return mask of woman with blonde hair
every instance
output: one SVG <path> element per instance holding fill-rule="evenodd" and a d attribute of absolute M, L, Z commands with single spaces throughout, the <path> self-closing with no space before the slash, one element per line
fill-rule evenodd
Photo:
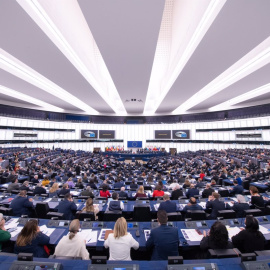
<path fill-rule="evenodd" d="M 99 209 L 98 205 L 94 205 L 93 203 L 93 199 L 91 198 L 89 198 L 88 200 L 87 198 L 86 205 L 81 211 L 82 212 L 93 212 L 95 216 L 95 219 L 97 219 L 97 215 L 99 211 Z"/>
<path fill-rule="evenodd" d="M 130 253 L 130 249 L 132 248 L 137 249 L 139 248 L 139 244 L 132 236 L 132 235 L 127 232 L 127 223 L 125 218 L 121 217 L 116 222 L 114 228 L 114 232 L 108 235 L 108 238 L 105 240 L 104 245 L 105 248 L 109 248 L 110 255 L 109 260 L 131 260 Z"/>
<path fill-rule="evenodd" d="M 24 226 L 22 230 L 18 236 L 15 244 L 14 251 L 16 254 L 21 253 L 33 253 L 33 256 L 36 257 L 43 258 L 47 258 L 48 256 L 43 246 L 49 244 L 50 239 L 51 238 L 41 232 L 36 219 L 30 219 Z"/>
<path fill-rule="evenodd" d="M 65 256 L 76 257 L 80 257 L 84 260 L 89 260 L 89 253 L 86 248 L 86 243 L 84 239 L 79 235 L 78 234 L 80 227 L 80 223 L 78 219 L 74 219 L 70 224 L 69 229 L 69 234 L 62 237 L 62 238 L 56 246 L 54 255 L 57 256 Z"/>
<path fill-rule="evenodd" d="M 140 186 L 139 187 L 135 196 L 135 200 L 137 197 L 147 197 L 147 196 L 144 191 L 144 187 L 142 185 Z"/>
<path fill-rule="evenodd" d="M 49 198 L 58 197 L 59 184 L 58 183 L 54 183 L 50 189 L 49 192 Z"/>

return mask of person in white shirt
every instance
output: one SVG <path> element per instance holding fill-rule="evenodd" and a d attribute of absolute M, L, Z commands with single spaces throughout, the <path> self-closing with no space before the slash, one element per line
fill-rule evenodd
<path fill-rule="evenodd" d="M 59 242 L 55 249 L 55 251 L 54 255 L 57 256 L 63 256 L 80 257 L 84 260 L 89 260 L 89 253 L 86 248 L 86 243 L 84 239 L 79 235 L 77 234 L 80 228 L 80 223 L 78 219 L 74 219 L 70 224 L 69 229 L 69 234 L 63 237 L 62 238 Z"/>
<path fill-rule="evenodd" d="M 127 223 L 125 218 L 121 217 L 116 222 L 114 228 L 114 232 L 108 235 L 108 238 L 105 240 L 104 245 L 105 248 L 109 248 L 110 256 L 109 255 L 109 260 L 120 260 L 122 261 L 127 260 L 131 260 L 130 253 L 130 249 L 132 248 L 137 249 L 139 248 L 139 244 L 132 236 L 132 235 L 127 232 Z"/>

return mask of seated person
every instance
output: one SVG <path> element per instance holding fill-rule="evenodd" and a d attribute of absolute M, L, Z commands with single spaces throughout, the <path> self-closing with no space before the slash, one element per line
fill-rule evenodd
<path fill-rule="evenodd" d="M 94 204 L 96 205 L 93 204 L 93 200 L 94 199 L 91 198 L 87 199 L 86 204 L 86 206 L 80 211 L 83 212 L 90 213 L 94 213 L 95 217 L 96 220 L 98 218 L 97 215 L 99 211 L 99 209 L 98 205 Z"/>
<path fill-rule="evenodd" d="M 49 192 L 49 198 L 57 197 L 55 198 L 57 198 L 59 194 L 59 187 L 58 183 L 54 183 L 50 189 Z"/>
<path fill-rule="evenodd" d="M 158 210 L 164 210 L 168 213 L 175 212 L 177 211 L 177 206 L 175 202 L 170 201 L 170 196 L 168 194 L 164 194 L 163 197 L 163 202 L 161 202 L 159 207 Z"/>
<path fill-rule="evenodd" d="M 229 206 L 227 205 L 229 209 L 231 209 L 235 211 L 236 212 L 236 216 L 237 218 L 241 218 L 245 216 L 245 212 L 244 211 L 250 208 L 249 205 L 246 201 L 244 196 L 243 195 L 237 194 L 236 197 L 238 201 L 238 203 L 233 201 L 231 202 L 233 205 L 234 206 Z"/>
<path fill-rule="evenodd" d="M 230 193 L 231 195 L 242 194 L 244 190 L 243 186 L 238 184 L 238 182 L 235 178 L 233 181 L 233 183 L 234 187 L 232 188 L 230 188 Z"/>
<path fill-rule="evenodd" d="M 12 208 L 12 209 L 14 216 L 18 216 L 25 215 L 31 216 L 33 213 L 34 206 L 33 205 L 33 199 L 31 198 L 28 199 L 26 195 L 27 191 L 25 190 L 21 190 L 18 196 L 16 197 L 11 201 L 10 208 Z"/>
<path fill-rule="evenodd" d="M 138 188 L 138 184 L 136 183 L 134 179 L 133 179 L 130 185 L 130 189 L 137 189 Z"/>
<path fill-rule="evenodd" d="M 198 205 L 197 202 L 196 198 L 192 197 L 189 199 L 189 203 L 183 208 L 183 212 L 187 212 L 189 210 L 203 210 L 202 206 Z"/>
<path fill-rule="evenodd" d="M 103 184 L 102 186 L 102 190 L 100 190 L 100 196 L 102 197 L 109 198 L 111 195 L 108 189 L 108 185 Z"/>
<path fill-rule="evenodd" d="M 149 249 L 153 249 L 152 254 L 151 260 L 168 260 L 168 256 L 178 256 L 179 239 L 178 230 L 177 228 L 167 226 L 167 223 L 168 219 L 166 211 L 160 209 L 157 213 L 157 219 L 160 225 L 160 226 L 157 227 L 151 230 L 150 236 L 146 242 L 146 248 Z"/>
<path fill-rule="evenodd" d="M 31 182 L 35 184 L 39 183 L 38 176 L 39 175 L 34 175 L 34 176 L 31 180 Z"/>
<path fill-rule="evenodd" d="M 208 183 L 207 182 L 206 187 L 203 191 L 202 194 L 202 198 L 207 198 L 212 195 L 213 191 L 214 193 L 215 191 L 212 187 L 211 189 L 211 185 L 212 184 Z"/>
<path fill-rule="evenodd" d="M 125 185 L 123 183 L 119 178 L 115 180 L 114 189 L 119 189 Z"/>
<path fill-rule="evenodd" d="M 146 197 L 147 199 L 147 196 L 144 191 L 144 187 L 142 186 L 143 185 L 139 186 L 139 188 L 134 198 L 135 198 L 135 199 L 139 197 L 139 198 L 142 197 Z"/>
<path fill-rule="evenodd" d="M 43 246 L 49 244 L 50 239 L 51 238 L 41 232 L 38 225 L 38 221 L 35 219 L 30 219 L 24 226 L 22 230 L 19 234 L 16 241 L 14 249 L 15 254 L 22 253 L 33 253 L 34 257 L 43 258 L 47 258 L 48 256 Z"/>
<path fill-rule="evenodd" d="M 18 190 L 20 189 L 20 185 L 18 183 L 18 178 L 16 177 L 13 179 L 12 180 L 10 184 L 9 184 L 7 188 L 7 192 L 11 192 L 13 190 Z"/>
<path fill-rule="evenodd" d="M 24 181 L 22 185 L 19 190 L 23 190 L 30 191 L 29 182 L 30 181 Z"/>
<path fill-rule="evenodd" d="M 172 192 L 171 195 L 171 200 L 178 200 L 179 197 L 183 196 L 183 192 L 180 188 L 180 185 L 177 183 L 174 187 Z"/>
<path fill-rule="evenodd" d="M 188 178 L 186 178 L 184 184 L 183 183 L 183 188 L 189 188 L 191 183 L 190 182 Z"/>
<path fill-rule="evenodd" d="M 77 209 L 77 207 L 75 203 L 73 202 L 72 195 L 69 193 L 67 193 L 64 198 L 66 198 L 62 201 L 61 201 L 57 207 L 59 213 L 63 213 L 64 215 L 64 219 L 69 220 L 75 219 L 74 218 L 74 214 Z"/>
<path fill-rule="evenodd" d="M 224 224 L 223 225 L 220 221 L 216 221 L 211 227 L 208 236 L 204 230 L 203 232 L 204 237 L 202 239 L 200 243 L 200 247 L 202 250 L 215 249 L 229 249 L 233 248 L 233 245 L 229 240 L 228 232 Z"/>
<path fill-rule="evenodd" d="M 104 243 L 104 247 L 109 249 L 110 254 L 109 259 L 110 260 L 132 261 L 131 260 L 130 253 L 130 249 L 132 248 L 137 249 L 139 248 L 139 244 L 132 236 L 132 235 L 127 232 L 127 223 L 125 219 L 126 218 L 121 217 L 115 222 L 114 229 L 113 233 L 110 233 Z"/>
<path fill-rule="evenodd" d="M 121 187 L 119 194 L 120 199 L 121 198 L 125 198 L 127 200 L 128 199 L 128 195 L 125 191 L 125 187 Z"/>
<path fill-rule="evenodd" d="M 11 236 L 10 232 L 7 231 L 5 227 L 5 220 L 2 213 L 0 213 L 0 251 L 4 251 L 4 249 L 2 245 L 3 244 L 5 244 L 5 242 L 9 241 L 11 237 Z"/>
<path fill-rule="evenodd" d="M 119 196 L 117 192 L 113 192 L 112 195 L 112 199 L 108 204 L 108 210 L 111 211 L 121 211 L 124 209 L 124 205 L 123 202 L 118 200 Z"/>
<path fill-rule="evenodd" d="M 199 177 L 197 182 L 195 186 L 197 188 L 203 188 L 204 186 L 204 182 L 203 184 L 202 178 Z"/>
<path fill-rule="evenodd" d="M 75 183 L 75 188 L 82 189 L 84 189 L 84 186 L 82 182 L 82 178 L 80 178 L 82 177 L 78 178 L 76 185 Z"/>
<path fill-rule="evenodd" d="M 48 177 L 46 175 L 42 181 L 42 186 L 46 186 L 49 185 L 50 181 Z"/>
<path fill-rule="evenodd" d="M 75 185 L 72 178 L 70 177 L 66 183 L 68 185 L 69 189 L 76 187 L 75 186 Z"/>
<path fill-rule="evenodd" d="M 46 189 L 42 187 L 42 183 L 38 183 L 35 188 L 33 192 L 34 192 L 34 195 L 37 195 L 46 194 Z"/>
<path fill-rule="evenodd" d="M 154 197 L 152 198 L 158 197 L 162 197 L 164 195 L 164 191 L 162 190 L 162 186 L 161 185 L 157 185 L 155 190 L 154 191 L 152 196 Z"/>
<path fill-rule="evenodd" d="M 186 193 L 186 197 L 188 198 L 196 196 L 194 195 L 199 195 L 199 191 L 197 188 L 196 189 L 194 184 L 190 184 L 190 188 Z"/>
<path fill-rule="evenodd" d="M 91 188 L 90 186 L 87 186 L 86 189 L 81 192 L 81 196 L 85 196 L 89 197 L 94 198 L 94 194 L 92 193 Z"/>
<path fill-rule="evenodd" d="M 210 195 L 206 204 L 206 209 L 212 209 L 211 213 L 208 217 L 208 219 L 216 219 L 218 214 L 218 211 L 221 210 L 225 210 L 226 208 L 225 203 L 223 201 L 219 201 L 220 195 L 219 193 L 213 192 L 211 196 Z"/>
<path fill-rule="evenodd" d="M 245 221 L 245 230 L 240 231 L 238 234 L 232 237 L 232 242 L 234 246 L 235 247 L 239 249 L 242 253 L 248 253 L 253 252 L 259 250 L 264 250 L 265 245 L 266 241 L 264 235 L 259 231 L 259 227 L 258 220 L 252 216 L 251 215 L 247 215 Z"/>
<path fill-rule="evenodd" d="M 55 249 L 54 255 L 57 256 L 65 256 L 76 257 L 80 257 L 84 260 L 89 260 L 89 253 L 86 248 L 86 240 L 81 237 L 81 236 L 77 234 L 79 231 L 80 227 L 80 223 L 78 219 L 74 219 L 70 224 L 69 229 L 69 234 L 63 236 L 57 245 Z"/>
<path fill-rule="evenodd" d="M 66 194 L 70 193 L 70 191 L 69 187 L 67 183 L 65 183 L 64 185 L 63 183 L 62 189 L 58 192 L 58 196 L 62 195 L 66 195 Z"/>
<path fill-rule="evenodd" d="M 266 206 L 264 204 L 264 200 L 263 198 L 259 193 L 258 189 L 254 186 L 250 186 L 249 188 L 251 196 L 251 208 L 255 208 L 256 206 L 258 207 L 262 207 Z"/>

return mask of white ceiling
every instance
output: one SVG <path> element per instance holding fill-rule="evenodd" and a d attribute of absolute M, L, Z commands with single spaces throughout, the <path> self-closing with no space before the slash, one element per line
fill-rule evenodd
<path fill-rule="evenodd" d="M 193 113 L 244 107 L 270 103 L 270 0 L 264 0 L 106 0 L 0 0 L 0 104 L 68 113 L 113 115 L 162 115 Z"/>

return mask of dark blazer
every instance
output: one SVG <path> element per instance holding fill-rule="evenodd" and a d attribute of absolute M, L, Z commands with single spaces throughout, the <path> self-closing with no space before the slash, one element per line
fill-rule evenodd
<path fill-rule="evenodd" d="M 124 191 L 120 191 L 119 193 L 119 197 L 128 199 L 128 194 Z"/>
<path fill-rule="evenodd" d="M 46 189 L 42 187 L 36 187 L 33 192 L 34 192 L 34 195 L 46 194 Z"/>
<path fill-rule="evenodd" d="M 202 193 L 202 198 L 208 198 L 211 194 L 212 196 L 212 194 L 214 191 L 214 189 L 210 188 L 206 189 L 204 189 Z"/>
<path fill-rule="evenodd" d="M 231 189 L 230 194 L 234 194 L 234 195 L 238 194 L 242 194 L 244 190 L 243 186 L 241 185 L 238 185 L 234 186 L 232 190 Z"/>
<path fill-rule="evenodd" d="M 123 186 L 125 185 L 121 182 L 117 182 L 114 184 L 114 188 L 119 188 L 119 189 Z"/>
<path fill-rule="evenodd" d="M 254 208 L 255 205 L 260 207 L 264 207 L 265 205 L 264 206 L 264 201 L 262 196 L 251 196 L 251 204 Z"/>
<path fill-rule="evenodd" d="M 234 205 L 230 208 L 236 212 L 236 216 L 237 218 L 241 218 L 245 216 L 244 211 L 245 210 L 249 209 L 250 208 L 248 203 L 234 203 Z"/>
<path fill-rule="evenodd" d="M 183 210 L 181 211 L 186 212 L 189 210 L 203 210 L 202 206 L 201 206 L 197 204 L 192 204 L 194 205 L 186 205 L 183 209 Z"/>
<path fill-rule="evenodd" d="M 252 232 L 247 230 L 242 230 L 244 231 L 241 231 L 236 235 L 232 237 L 232 241 L 234 246 L 239 249 L 242 253 L 248 253 L 253 252 L 257 250 L 264 250 L 265 244 L 265 238 L 261 232 L 260 231 L 256 232 Z"/>
<path fill-rule="evenodd" d="M 212 211 L 209 217 L 209 219 L 216 219 L 218 214 L 218 211 L 221 210 L 225 210 L 226 208 L 225 203 L 221 201 L 220 201 L 217 199 L 216 199 L 212 201 L 207 201 L 206 205 L 206 209 L 212 208 Z"/>
<path fill-rule="evenodd" d="M 232 242 L 228 241 L 228 243 L 224 246 L 223 247 L 219 246 L 215 242 L 211 240 L 209 236 L 205 236 L 207 237 L 203 237 L 200 243 L 200 247 L 202 250 L 215 249 L 229 249 L 233 248 L 233 246 Z"/>
<path fill-rule="evenodd" d="M 71 202 L 66 199 L 62 201 L 61 201 L 58 206 L 57 208 L 59 213 L 64 213 L 64 218 L 68 220 L 70 220 L 74 219 L 74 216 L 73 211 L 75 212 L 77 210 L 77 206 L 76 205 L 73 201 Z"/>
<path fill-rule="evenodd" d="M 14 216 L 29 215 L 31 214 L 31 210 L 33 209 L 33 203 L 29 201 L 30 200 L 26 197 L 18 196 L 11 201 L 10 208 L 12 208 L 12 209 Z"/>
<path fill-rule="evenodd" d="M 17 244 L 15 244 L 14 251 L 16 254 L 21 253 L 33 253 L 34 257 L 45 258 L 49 257 L 48 256 L 44 249 L 44 245 L 50 244 L 49 243 L 50 239 L 51 238 L 41 232 L 39 232 L 36 237 L 32 240 L 31 244 L 29 244 L 25 246 L 17 246 Z"/>
<path fill-rule="evenodd" d="M 194 195 L 199 195 L 199 190 L 195 188 L 192 188 L 188 190 L 186 194 L 186 197 L 189 198 L 194 197 Z"/>
<path fill-rule="evenodd" d="M 168 200 L 164 202 L 161 202 L 158 210 L 165 210 L 167 213 L 176 212 L 177 208 L 176 203 L 169 200 Z"/>
<path fill-rule="evenodd" d="M 179 242 L 178 229 L 173 227 L 169 227 L 166 225 L 160 225 L 160 226 L 151 230 L 150 236 L 146 243 L 146 248 L 149 249 L 153 248 L 153 250 L 151 260 L 168 260 L 168 256 L 177 256 L 179 255 L 178 250 Z"/>
<path fill-rule="evenodd" d="M 70 193 L 70 189 L 63 189 L 63 188 L 59 190 L 58 195 L 64 195 L 68 193 Z"/>
<path fill-rule="evenodd" d="M 183 191 L 179 189 L 172 191 L 171 196 L 171 200 L 179 200 L 177 199 L 181 196 L 183 196 Z"/>

